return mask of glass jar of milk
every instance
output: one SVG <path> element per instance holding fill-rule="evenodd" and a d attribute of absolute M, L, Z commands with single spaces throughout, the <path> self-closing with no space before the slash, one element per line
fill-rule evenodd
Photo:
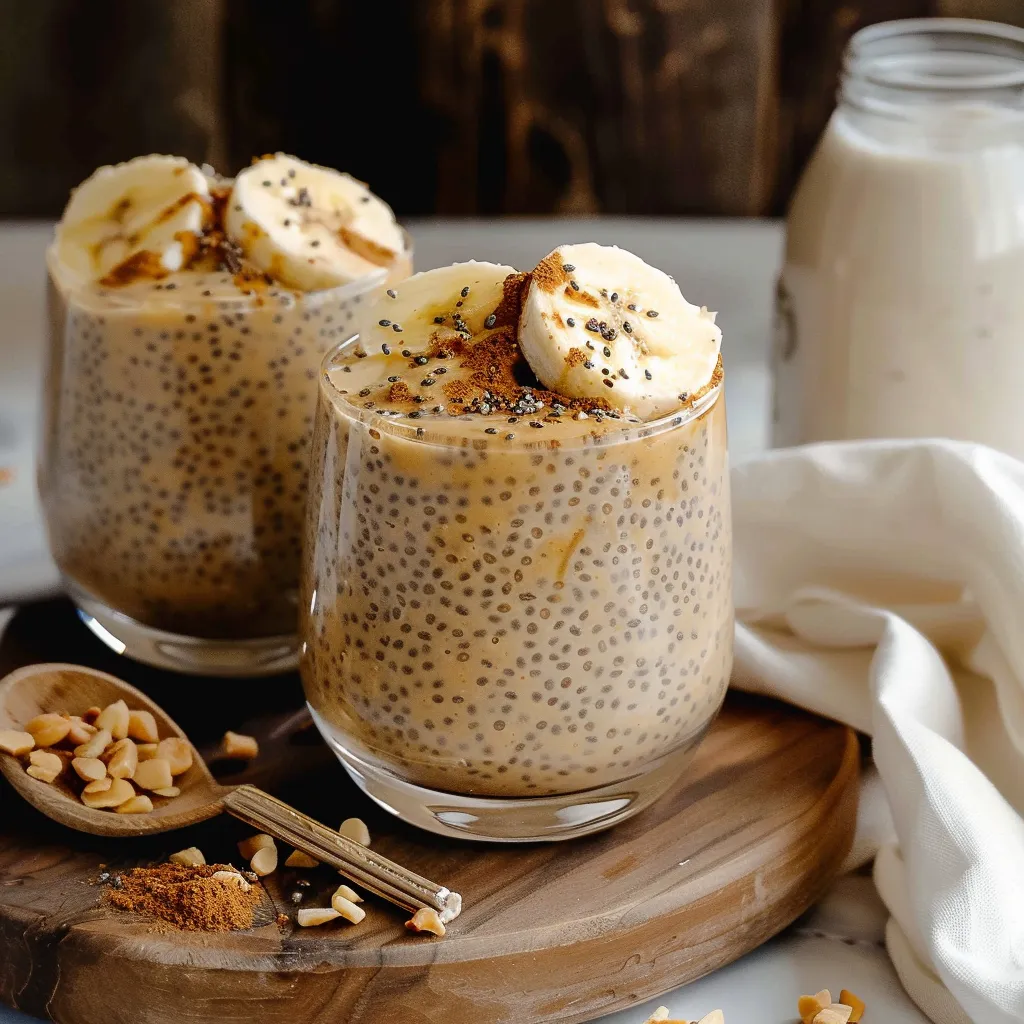
<path fill-rule="evenodd" d="M 774 444 L 850 438 L 945 436 L 985 443 L 1024 458 L 1024 50 L 1024 29 L 961 19 L 921 19 L 880 24 L 855 34 L 846 53 L 837 109 L 795 193 L 789 214 L 785 261 L 778 285 L 776 314 Z"/>

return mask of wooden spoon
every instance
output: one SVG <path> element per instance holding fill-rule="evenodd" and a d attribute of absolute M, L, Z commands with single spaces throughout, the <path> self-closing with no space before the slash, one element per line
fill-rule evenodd
<path fill-rule="evenodd" d="M 413 912 L 424 907 L 436 910 L 445 922 L 451 920 L 461 912 L 461 896 L 408 870 L 345 837 L 251 785 L 226 786 L 218 782 L 193 746 L 193 767 L 173 780 L 182 791 L 176 798 L 153 798 L 154 811 L 144 814 L 120 814 L 84 806 L 71 788 L 59 781 L 49 784 L 29 776 L 19 758 L 0 752 L 0 771 L 20 794 L 51 819 L 79 831 L 106 836 L 131 837 L 180 829 L 226 812 L 337 869 L 341 874 L 393 903 Z M 13 672 L 0 681 L 0 730 L 19 730 L 36 715 L 51 712 L 80 712 L 91 706 L 104 707 L 122 698 L 132 710 L 147 710 L 154 715 L 160 737 L 181 737 L 191 744 L 183 730 L 146 695 L 115 676 L 77 665 L 53 663 L 30 665 Z"/>

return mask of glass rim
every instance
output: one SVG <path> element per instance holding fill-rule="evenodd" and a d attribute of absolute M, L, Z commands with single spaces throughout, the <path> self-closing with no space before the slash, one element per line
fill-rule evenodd
<path fill-rule="evenodd" d="M 862 81 L 870 85 L 903 93 L 930 92 L 942 95 L 980 93 L 1024 89 L 1024 29 L 1007 24 L 967 18 L 913 18 L 884 22 L 861 29 L 851 37 L 843 57 L 842 78 Z M 1019 63 L 1019 67 L 1003 68 L 969 74 L 945 74 L 904 67 L 898 70 L 884 61 L 886 57 L 922 57 L 956 53 Z M 885 49 L 885 44 L 901 40 L 938 43 L 932 47 L 900 53 Z"/>
<path fill-rule="evenodd" d="M 457 434 L 443 429 L 444 421 L 431 420 L 421 425 L 396 417 L 389 417 L 377 410 L 355 406 L 335 385 L 328 372 L 338 364 L 347 347 L 358 345 L 359 337 L 357 332 L 326 349 L 319 366 L 318 383 L 318 401 L 323 397 L 350 422 L 358 422 L 371 429 L 418 444 L 444 448 L 508 451 L 536 451 L 555 448 L 565 451 L 616 445 L 663 434 L 699 420 L 716 405 L 725 388 L 724 372 L 717 384 L 710 384 L 694 397 L 687 407 L 648 421 L 616 421 L 617 427 L 604 429 L 600 433 L 584 432 L 569 438 L 533 437 L 534 431 L 518 431 L 513 441 L 505 440 L 502 436 L 478 437 Z M 430 424 L 439 422 L 443 426 L 431 429 Z M 524 422 L 529 417 L 519 417 Z"/>

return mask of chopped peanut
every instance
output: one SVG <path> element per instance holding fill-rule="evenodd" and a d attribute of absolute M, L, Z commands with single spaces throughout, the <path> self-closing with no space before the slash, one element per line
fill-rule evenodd
<path fill-rule="evenodd" d="M 48 784 L 53 783 L 57 778 L 59 773 L 52 770 L 35 765 L 31 765 L 26 769 L 26 773 L 31 777 Z"/>
<path fill-rule="evenodd" d="M 315 868 L 319 866 L 319 861 L 300 850 L 294 850 L 288 857 L 285 862 L 286 867 L 309 869 Z"/>
<path fill-rule="evenodd" d="M 812 1024 L 847 1024 L 852 1012 L 852 1007 L 839 1003 L 833 1003 L 818 1012 L 813 1019 Z"/>
<path fill-rule="evenodd" d="M 129 710 L 124 700 L 119 700 L 105 707 L 94 723 L 99 730 L 107 730 L 115 740 L 121 740 L 127 737 L 129 721 Z"/>
<path fill-rule="evenodd" d="M 143 742 L 152 743 L 158 742 L 159 734 L 155 719 L 151 712 L 144 710 L 130 710 L 128 719 L 127 734 L 130 738 Z"/>
<path fill-rule="evenodd" d="M 228 730 L 223 736 L 221 753 L 226 758 L 249 761 L 254 759 L 258 756 L 259 750 L 258 743 L 254 737 L 235 733 Z"/>
<path fill-rule="evenodd" d="M 335 920 L 340 916 L 338 912 L 332 908 L 306 908 L 298 911 L 297 916 L 297 922 L 300 927 L 313 927 L 322 925 L 330 921 Z"/>
<path fill-rule="evenodd" d="M 832 1002 L 830 990 L 824 989 L 813 995 L 801 995 L 798 1000 L 798 1012 L 803 1024 L 809 1024 L 820 1011 L 830 1006 Z"/>
<path fill-rule="evenodd" d="M 337 911 L 342 918 L 354 924 L 360 923 L 366 916 L 365 910 L 336 891 L 332 897 L 331 904 L 332 908 Z"/>
<path fill-rule="evenodd" d="M 445 926 L 436 911 L 431 908 L 421 908 L 416 911 L 411 919 L 404 924 L 408 930 L 418 933 L 429 932 L 442 938 L 446 932 Z"/>
<path fill-rule="evenodd" d="M 101 778 L 87 783 L 83 790 L 83 793 L 91 794 L 104 792 L 110 789 L 113 781 L 108 775 Z"/>
<path fill-rule="evenodd" d="M 116 807 L 116 813 L 123 814 L 150 813 L 153 809 L 153 805 L 151 799 L 146 795 L 136 795 Z"/>
<path fill-rule="evenodd" d="M 50 773 L 55 777 L 63 771 L 64 763 L 58 755 L 50 751 L 37 749 L 32 751 L 29 755 L 29 764 L 45 772 Z"/>
<path fill-rule="evenodd" d="M 851 1007 L 851 1014 L 849 1018 L 850 1024 L 857 1024 L 861 1019 L 866 1008 L 865 1003 L 858 997 L 848 990 L 842 988 L 839 998 L 839 1003 L 846 1005 Z"/>
<path fill-rule="evenodd" d="M 724 1015 L 723 1010 L 717 1009 L 712 1011 L 700 1019 L 696 1024 L 725 1024 Z"/>
<path fill-rule="evenodd" d="M 147 743 L 137 743 L 137 749 L 139 762 L 150 760 L 158 756 L 159 744 L 156 742 L 151 742 Z"/>
<path fill-rule="evenodd" d="M 86 723 L 80 718 L 76 716 L 71 716 L 67 719 L 70 723 L 70 728 L 66 738 L 67 742 L 75 746 L 79 745 L 88 741 L 90 737 L 96 733 L 97 729 L 93 725 Z"/>
<path fill-rule="evenodd" d="M 161 758 L 156 758 L 142 762 L 136 767 L 133 780 L 140 788 L 153 791 L 170 787 L 172 786 L 172 777 L 169 762 Z"/>
<path fill-rule="evenodd" d="M 340 884 L 336 890 L 335 894 L 340 895 L 346 899 L 354 903 L 359 903 L 363 902 L 363 897 L 346 884 Z"/>
<path fill-rule="evenodd" d="M 271 874 L 278 868 L 278 853 L 275 843 L 257 850 L 250 861 L 250 869 L 261 877 Z"/>
<path fill-rule="evenodd" d="M 360 818 L 349 818 L 342 822 L 338 830 L 339 834 L 354 841 L 364 846 L 369 846 L 371 841 L 370 834 L 366 825 Z"/>
<path fill-rule="evenodd" d="M 51 747 L 65 739 L 70 731 L 72 723 L 58 714 L 42 714 L 29 721 L 25 726 L 25 731 L 31 734 L 37 747 Z"/>
<path fill-rule="evenodd" d="M 78 746 L 74 749 L 74 755 L 81 757 L 98 758 L 104 753 L 112 741 L 112 735 L 107 729 L 100 729 L 85 743 Z"/>
<path fill-rule="evenodd" d="M 206 861 L 202 852 L 196 847 L 190 847 L 171 854 L 168 859 L 170 863 L 186 866 L 198 866 L 205 865 Z"/>
<path fill-rule="evenodd" d="M 13 730 L 0 730 L 0 751 L 16 756 L 20 756 L 32 750 L 35 745 L 34 737 L 28 732 Z"/>
<path fill-rule="evenodd" d="M 87 782 L 93 781 L 104 778 L 107 773 L 107 768 L 101 760 L 96 758 L 75 757 L 71 763 L 72 767 L 79 777 Z"/>
<path fill-rule="evenodd" d="M 94 725 L 102 710 L 99 706 L 92 706 L 83 713 L 82 717 L 83 721 L 89 724 Z"/>
<path fill-rule="evenodd" d="M 237 845 L 240 856 L 247 861 L 251 860 L 257 851 L 266 847 L 273 846 L 275 842 L 272 836 L 265 834 L 256 834 L 244 840 L 240 841 Z"/>
<path fill-rule="evenodd" d="M 221 870 L 213 873 L 212 878 L 219 880 L 227 884 L 236 886 L 244 891 L 248 891 L 252 888 L 250 884 L 239 872 L 232 870 Z"/>
<path fill-rule="evenodd" d="M 192 767 L 193 759 L 191 745 L 185 740 L 178 737 L 169 737 L 160 741 L 158 747 L 158 756 L 169 761 L 172 776 L 176 776 L 184 773 Z"/>
<path fill-rule="evenodd" d="M 81 797 L 82 803 L 91 808 L 98 809 L 117 807 L 134 797 L 135 792 L 130 782 L 123 778 L 112 778 L 109 787 L 101 791 L 90 791 L 90 786 L 97 785 L 107 780 L 99 780 L 99 783 L 92 783 L 84 789 Z"/>
<path fill-rule="evenodd" d="M 152 790 L 151 792 L 155 795 L 160 797 L 169 798 L 177 797 L 181 791 L 179 787 L 175 786 L 170 786 Z"/>
<path fill-rule="evenodd" d="M 126 779 L 132 778 L 135 773 L 138 764 L 137 749 L 132 739 L 124 738 L 113 744 L 106 753 L 107 773 L 114 778 Z"/>

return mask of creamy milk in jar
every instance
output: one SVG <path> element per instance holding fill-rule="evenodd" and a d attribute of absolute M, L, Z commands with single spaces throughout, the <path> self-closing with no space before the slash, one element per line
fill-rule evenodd
<path fill-rule="evenodd" d="M 1020 407 L 1024 369 L 1024 29 L 960 19 L 923 19 L 878 25 L 856 34 L 846 55 L 839 104 L 795 194 L 789 213 L 785 262 L 778 283 L 776 315 L 774 442 L 778 445 L 851 438 L 946 436 L 982 442 L 1024 458 L 1024 413 Z"/>

